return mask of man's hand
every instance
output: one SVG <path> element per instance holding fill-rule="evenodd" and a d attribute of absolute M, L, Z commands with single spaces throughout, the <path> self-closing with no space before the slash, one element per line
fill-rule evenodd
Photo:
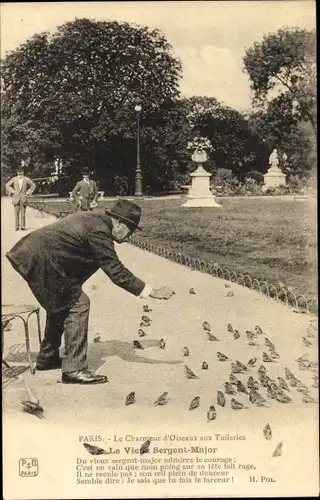
<path fill-rule="evenodd" d="M 173 289 L 172 288 L 168 286 L 165 286 L 158 289 L 153 289 L 150 294 L 150 297 L 157 299 L 163 299 L 167 300 L 171 298 L 175 293 Z"/>

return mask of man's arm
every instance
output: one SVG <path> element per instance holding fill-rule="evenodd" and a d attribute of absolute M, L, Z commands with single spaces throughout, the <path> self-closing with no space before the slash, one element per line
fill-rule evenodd
<path fill-rule="evenodd" d="M 96 203 L 97 202 L 99 194 L 98 191 L 97 183 L 94 180 L 93 182 L 93 191 L 94 195 L 93 199 Z"/>
<path fill-rule="evenodd" d="M 6 184 L 5 187 L 8 194 L 14 194 L 14 188 L 13 190 L 12 186 L 14 182 L 14 178 L 10 179 Z"/>
<path fill-rule="evenodd" d="M 77 202 L 78 196 L 78 192 L 80 188 L 80 181 L 78 181 L 74 188 L 72 192 L 72 195 Z"/>
<path fill-rule="evenodd" d="M 32 195 L 32 194 L 34 191 L 36 187 L 35 183 L 29 178 L 26 178 L 27 186 L 30 186 L 26 193 L 26 195 Z"/>

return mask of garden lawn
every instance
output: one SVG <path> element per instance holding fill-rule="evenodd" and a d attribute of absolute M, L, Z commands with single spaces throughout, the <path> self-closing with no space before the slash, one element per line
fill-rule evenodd
<path fill-rule="evenodd" d="M 220 201 L 222 205 L 221 209 L 205 208 L 185 208 L 181 206 L 185 199 L 159 199 L 138 201 L 143 211 L 141 223 L 143 231 L 138 231 L 135 236 L 150 243 L 157 244 L 199 259 L 214 263 L 215 262 L 230 270 L 249 274 L 253 277 L 275 284 L 281 282 L 309 298 L 317 296 L 317 251 L 316 200 L 290 201 L 283 199 L 267 197 L 258 199 L 224 199 Z M 48 212 L 54 212 L 58 209 L 63 210 L 68 202 L 49 200 L 45 205 Z M 99 203 L 99 207 L 110 207 L 115 201 L 105 201 Z M 171 281 L 164 277 L 164 282 Z M 30 207 L 34 202 L 30 201 Z"/>

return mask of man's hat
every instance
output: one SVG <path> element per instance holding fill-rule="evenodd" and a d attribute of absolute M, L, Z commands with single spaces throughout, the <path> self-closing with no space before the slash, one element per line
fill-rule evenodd
<path fill-rule="evenodd" d="M 138 226 L 141 216 L 141 208 L 133 202 L 123 199 L 119 199 L 113 206 L 110 210 L 105 209 L 105 213 L 123 222 L 128 226 L 131 231 L 136 229 L 143 230 Z"/>
<path fill-rule="evenodd" d="M 82 170 L 82 175 L 90 175 L 90 171 L 88 167 L 84 167 Z"/>

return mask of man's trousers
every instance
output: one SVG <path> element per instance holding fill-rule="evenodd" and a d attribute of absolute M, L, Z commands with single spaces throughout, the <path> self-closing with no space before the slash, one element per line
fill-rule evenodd
<path fill-rule="evenodd" d="M 61 344 L 61 338 L 64 332 L 65 340 L 65 351 L 62 360 L 62 372 L 68 372 L 79 371 L 87 368 L 87 351 L 88 327 L 90 304 L 90 299 L 83 291 L 78 299 L 69 309 L 56 313 L 47 313 L 47 315 L 44 338 L 41 344 L 38 360 L 39 364 L 44 364 L 56 360 L 59 356 L 59 348 Z"/>
<path fill-rule="evenodd" d="M 19 201 L 20 202 L 16 205 L 14 205 L 15 217 L 15 229 L 18 230 L 21 226 L 21 229 L 25 229 L 26 226 L 25 221 L 26 209 L 26 205 Z M 20 222 L 20 214 L 21 216 L 21 225 Z"/>

